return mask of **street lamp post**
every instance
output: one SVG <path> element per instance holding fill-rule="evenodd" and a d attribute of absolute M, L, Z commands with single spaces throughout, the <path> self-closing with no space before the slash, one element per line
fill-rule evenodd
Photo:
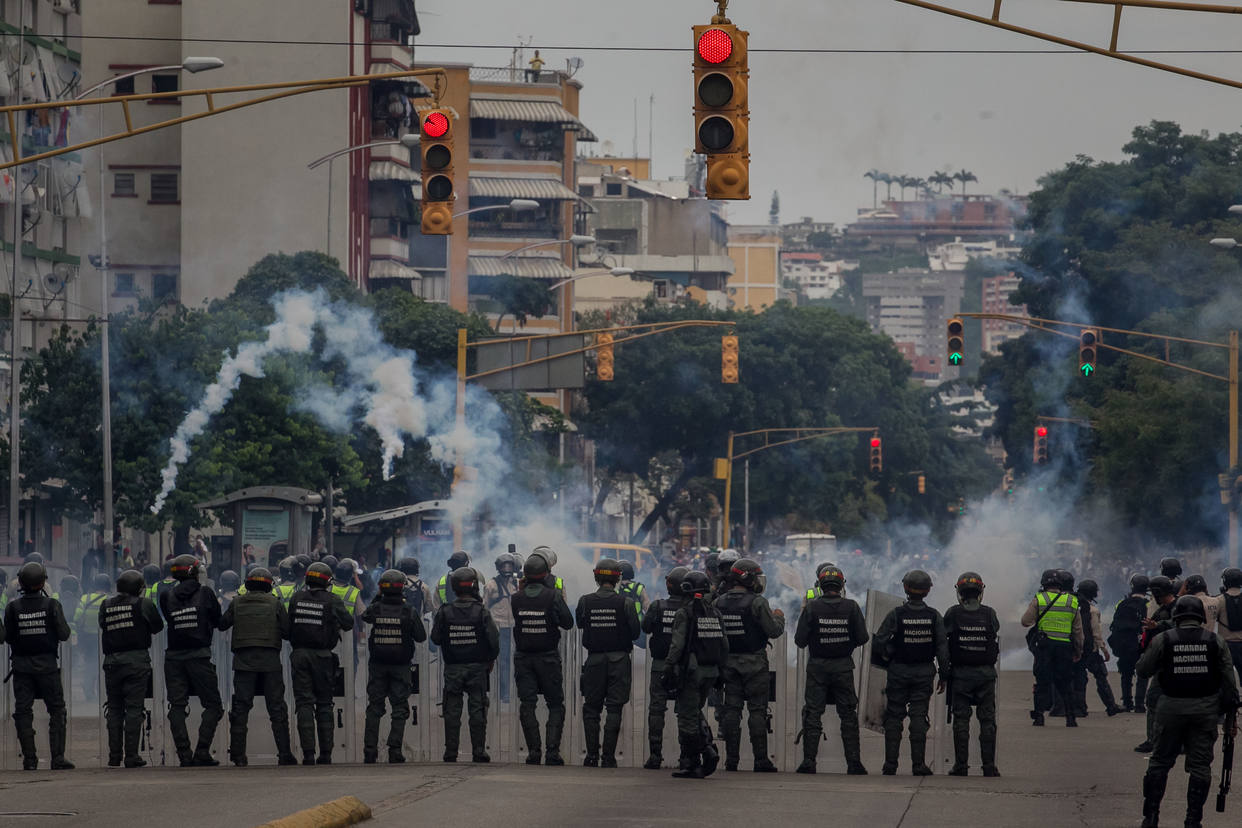
<path fill-rule="evenodd" d="M 107 211 L 106 174 L 103 145 L 100 145 L 99 156 L 100 207 L 99 230 L 100 253 L 98 262 L 101 314 L 101 418 L 103 473 L 103 533 L 106 551 L 114 568 L 117 564 L 114 548 L 111 426 L 110 407 L 110 364 L 108 275 L 110 271 L 107 241 Z M 82 100 L 118 81 L 154 72 L 178 70 L 195 73 L 223 67 L 224 61 L 216 57 L 189 57 L 182 63 L 136 70 L 104 80 L 75 96 L 75 100 Z M 99 105 L 99 138 L 104 136 L 104 107 Z"/>
<path fill-rule="evenodd" d="M 360 150 L 383 146 L 401 145 L 412 151 L 419 143 L 419 135 L 415 133 L 408 133 L 397 140 L 390 140 L 375 142 L 347 147 L 325 155 L 309 163 L 307 168 L 313 170 L 324 163 L 328 164 L 327 230 L 325 250 L 327 256 L 331 256 L 331 240 L 333 187 L 333 161 L 338 157 Z"/>
<path fill-rule="evenodd" d="M 609 269 L 604 269 L 585 272 L 568 278 L 555 283 L 548 288 L 549 291 L 554 290 L 579 279 L 595 276 L 603 275 L 622 276 L 632 276 L 635 272 L 632 268 L 622 267 L 616 267 Z"/>

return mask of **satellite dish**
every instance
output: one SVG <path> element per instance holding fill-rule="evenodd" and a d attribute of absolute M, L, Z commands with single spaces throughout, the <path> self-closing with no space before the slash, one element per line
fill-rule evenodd
<path fill-rule="evenodd" d="M 53 270 L 42 277 L 44 286 L 47 291 L 54 295 L 58 294 L 65 289 L 67 283 L 73 279 L 76 275 L 76 269 L 72 266 L 66 263 L 60 263 L 54 266 Z"/>
<path fill-rule="evenodd" d="M 567 75 L 572 78 L 576 73 L 584 64 L 582 57 L 571 57 L 567 59 Z"/>

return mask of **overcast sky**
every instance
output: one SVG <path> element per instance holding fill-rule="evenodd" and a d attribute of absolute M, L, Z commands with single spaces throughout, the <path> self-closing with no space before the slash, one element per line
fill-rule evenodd
<path fill-rule="evenodd" d="M 765 223 L 772 192 L 779 190 L 784 223 L 805 216 L 845 223 L 872 200 L 872 186 L 862 175 L 870 168 L 925 177 L 936 169 L 971 170 L 979 179 L 970 192 L 1030 191 L 1040 176 L 1081 154 L 1100 159 L 1117 159 L 1133 127 L 1157 119 L 1177 121 L 1186 130 L 1232 131 L 1242 126 L 1242 91 L 1089 54 L 913 54 L 902 49 L 1055 49 L 1055 45 L 888 0 L 731 0 L 729 17 L 750 34 L 751 201 L 729 205 L 731 222 Z M 421 27 L 417 60 L 467 62 L 482 66 L 507 66 L 511 51 L 463 46 L 508 45 L 531 37 L 550 67 L 564 68 L 568 56 L 583 58 L 581 119 L 619 154 L 631 154 L 635 142 L 634 100 L 638 99 L 638 150 L 646 156 L 651 127 L 655 178 L 678 176 L 692 139 L 691 24 L 708 23 L 716 5 L 710 0 L 418 0 Z M 1120 49 L 1237 49 L 1242 41 L 1242 16 L 1127 9 L 1122 18 Z M 1007 0 L 1000 19 L 1105 46 L 1111 31 L 1112 7 L 1051 0 Z M 1238 54 L 1148 56 L 1242 79 L 1242 60 Z M 763 48 L 894 50 L 877 54 L 771 54 Z M 992 0 L 946 0 L 947 5 L 980 14 L 991 13 Z M 629 51 L 636 47 L 663 47 L 673 51 Z M 464 48 L 432 48 L 431 44 L 455 44 Z M 650 96 L 654 95 L 654 119 L 648 116 Z M 603 144 L 584 146 L 599 153 Z"/>

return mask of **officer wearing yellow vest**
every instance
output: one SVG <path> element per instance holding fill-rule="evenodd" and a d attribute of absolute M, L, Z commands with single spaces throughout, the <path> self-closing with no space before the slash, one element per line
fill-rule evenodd
<path fill-rule="evenodd" d="M 468 553 L 464 549 L 451 554 L 447 561 L 448 572 L 441 576 L 433 592 L 433 610 L 437 610 L 442 606 L 452 601 L 454 597 L 451 592 L 449 581 L 452 573 L 458 569 L 468 567 L 471 559 Z"/>
<path fill-rule="evenodd" d="M 178 582 L 172 575 L 171 571 L 172 565 L 172 558 L 164 561 L 161 566 L 162 578 L 155 582 L 150 582 L 145 597 L 149 598 L 158 608 L 160 605 L 159 594 L 173 588 Z"/>
<path fill-rule="evenodd" d="M 1033 671 L 1035 680 L 1033 706 L 1030 715 L 1034 726 L 1045 726 L 1044 713 L 1051 710 L 1054 702 L 1053 690 L 1064 699 L 1072 699 L 1073 675 L 1074 664 L 1080 659 L 1084 642 L 1082 620 L 1077 597 L 1063 587 L 1069 573 L 1062 570 L 1046 570 L 1041 577 L 1041 589 L 1031 601 L 1021 619 L 1022 626 L 1035 629 L 1034 635 L 1028 633 L 1028 644 L 1034 655 Z M 1071 704 L 1065 709 L 1066 727 L 1078 727 Z"/>
<path fill-rule="evenodd" d="M 301 567 L 300 572 L 297 559 L 293 556 L 287 556 L 278 563 L 280 583 L 273 588 L 273 594 L 288 608 L 290 600 L 301 587 L 305 572 L 305 567 Z"/>
<path fill-rule="evenodd" d="M 621 579 L 617 591 L 633 600 L 637 604 L 640 620 L 650 608 L 651 601 L 642 583 L 635 581 L 635 571 L 633 563 L 626 561 L 620 561 Z"/>
<path fill-rule="evenodd" d="M 105 573 L 95 573 L 92 591 L 83 596 L 73 617 L 73 627 L 77 632 L 79 646 L 83 654 L 83 669 L 82 685 L 84 694 L 87 699 L 96 698 L 98 693 L 100 630 L 98 621 L 100 608 L 111 592 L 111 580 Z"/>
<path fill-rule="evenodd" d="M 356 562 L 350 558 L 344 558 L 337 564 L 334 574 L 334 582 L 330 589 L 331 593 L 341 599 L 351 617 L 355 615 L 355 609 L 365 610 L 365 606 L 361 602 L 361 590 L 356 584 L 358 569 Z"/>
<path fill-rule="evenodd" d="M 831 562 L 823 562 L 816 567 L 816 583 L 807 589 L 803 597 L 802 608 L 805 609 L 807 602 L 823 596 L 824 593 L 819 581 L 825 570 L 832 569 L 837 569 L 836 565 Z M 842 589 L 840 595 L 845 595 L 844 589 Z"/>

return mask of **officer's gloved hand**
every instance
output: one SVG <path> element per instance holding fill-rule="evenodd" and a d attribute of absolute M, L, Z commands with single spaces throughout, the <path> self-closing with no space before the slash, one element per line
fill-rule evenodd
<path fill-rule="evenodd" d="M 676 665 L 667 665 L 664 670 L 662 678 L 663 687 L 669 698 L 676 698 L 679 694 L 681 683 L 680 671 Z"/>

